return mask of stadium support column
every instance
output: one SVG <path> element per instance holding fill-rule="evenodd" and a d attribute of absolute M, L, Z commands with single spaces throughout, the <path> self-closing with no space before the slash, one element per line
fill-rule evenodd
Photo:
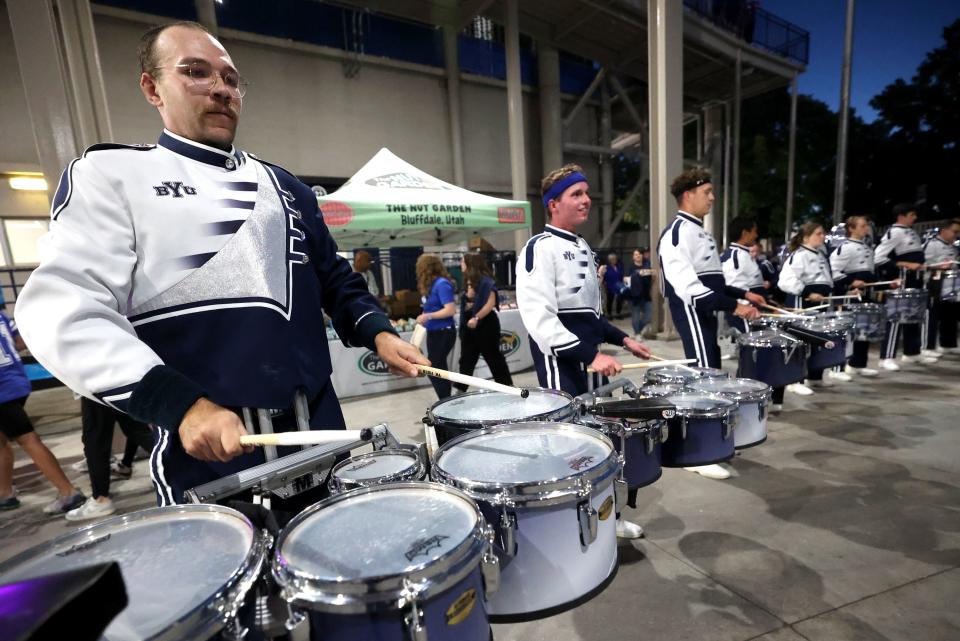
<path fill-rule="evenodd" d="M 462 141 L 460 79 L 458 48 L 458 33 L 455 27 L 447 25 L 443 27 L 446 77 L 447 81 L 447 99 L 452 161 L 455 184 L 461 187 L 465 187 Z"/>
<path fill-rule="evenodd" d="M 650 128 L 650 232 L 653 268 L 659 272 L 660 266 L 655 250 L 661 231 L 676 212 L 676 203 L 669 191 L 671 180 L 682 171 L 683 63 L 683 4 L 672 0 L 648 0 L 647 9 L 648 33 L 648 56 Z M 659 292 L 654 295 L 654 324 L 665 336 L 676 336 Z M 654 278 L 655 288 L 659 290 L 659 279 Z"/>
<path fill-rule="evenodd" d="M 538 52 L 539 104 L 541 136 L 542 166 L 541 174 L 543 175 L 563 165 L 563 124 L 560 85 L 559 56 L 556 48 L 545 43 L 539 43 Z M 540 207 L 533 203 L 534 217 L 532 229 L 536 231 L 541 229 L 545 221 L 545 213 L 541 214 Z"/>
<path fill-rule="evenodd" d="M 730 219 L 739 215 L 739 179 L 740 157 L 741 119 L 742 95 L 742 52 L 739 48 L 736 55 L 735 66 L 733 112 L 732 155 L 731 199 L 732 203 Z"/>
<path fill-rule="evenodd" d="M 847 0 L 845 41 L 842 71 L 836 171 L 833 217 L 834 223 L 842 222 L 844 215 L 845 178 L 848 141 L 848 131 L 852 59 L 854 16 L 855 0 Z"/>
<path fill-rule="evenodd" d="M 505 36 L 508 113 L 511 171 L 512 197 L 516 200 L 528 200 L 527 185 L 523 113 L 522 83 L 520 63 L 518 0 L 505 0 Z M 517 230 L 514 235 L 515 249 L 519 250 L 529 237 L 529 230 Z"/>
<path fill-rule="evenodd" d="M 62 169 L 86 147 L 98 142 L 112 139 L 106 99 L 89 0 L 58 1 L 56 13 L 50 0 L 9 0 L 6 4 L 13 35 L 17 61 L 35 137 L 41 168 L 48 185 L 48 194 L 53 197 Z"/>
<path fill-rule="evenodd" d="M 795 171 L 796 137 L 798 86 L 797 74 L 795 74 L 791 83 L 791 98 L 788 145 L 787 189 L 785 217 L 784 241 L 788 242 L 791 235 L 795 194 Z M 775 249 L 771 247 L 771 252 Z"/>

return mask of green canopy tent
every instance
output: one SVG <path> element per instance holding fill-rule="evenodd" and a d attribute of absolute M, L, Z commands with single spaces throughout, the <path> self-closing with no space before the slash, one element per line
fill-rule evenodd
<path fill-rule="evenodd" d="M 530 228 L 531 206 L 527 201 L 506 200 L 472 192 L 437 179 L 401 159 L 387 149 L 383 148 L 336 192 L 318 198 L 324 220 L 339 247 L 390 247 L 452 244 L 463 242 L 476 235 Z"/>

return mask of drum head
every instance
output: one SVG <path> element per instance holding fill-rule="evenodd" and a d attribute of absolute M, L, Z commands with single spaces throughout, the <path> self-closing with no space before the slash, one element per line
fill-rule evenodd
<path fill-rule="evenodd" d="M 468 498 L 419 483 L 362 489 L 339 495 L 303 518 L 290 524 L 279 539 L 275 562 L 320 584 L 363 583 L 387 577 L 403 576 L 435 562 L 459 547 L 471 536 L 478 522 L 477 510 Z"/>
<path fill-rule="evenodd" d="M 693 392 L 682 392 L 668 396 L 666 400 L 675 405 L 677 414 L 692 416 L 720 413 L 732 411 L 737 405 L 736 401 L 713 394 Z"/>
<path fill-rule="evenodd" d="M 443 400 L 435 404 L 430 410 L 433 417 L 440 421 L 457 423 L 506 422 L 523 420 L 553 413 L 569 406 L 573 399 L 564 393 L 553 390 L 531 389 L 527 398 L 496 392 L 482 392 L 470 393 Z"/>
<path fill-rule="evenodd" d="M 737 340 L 739 346 L 763 347 L 773 347 L 780 348 L 793 346 L 801 341 L 776 330 L 762 330 L 741 335 Z"/>
<path fill-rule="evenodd" d="M 702 377 L 703 373 L 700 368 L 686 367 L 673 365 L 661 367 L 653 368 L 648 371 L 646 378 L 647 382 L 655 384 L 668 383 L 681 383 Z"/>
<path fill-rule="evenodd" d="M 140 640 L 155 636 L 197 608 L 211 601 L 245 566 L 254 544 L 255 531 L 251 523 L 240 513 L 225 507 L 198 505 L 150 509 L 110 519 L 67 535 L 24 553 L 0 567 L 4 583 L 114 561 L 120 565 L 130 604 L 109 624 L 102 638 L 112 641 Z M 193 637 L 194 631 L 185 626 L 182 638 Z"/>
<path fill-rule="evenodd" d="M 760 381 L 748 378 L 715 378 L 713 379 L 703 379 L 691 382 L 688 386 L 691 390 L 712 394 L 716 394 L 739 400 L 759 400 L 766 397 L 771 391 L 771 387 L 767 384 Z"/>
<path fill-rule="evenodd" d="M 671 383 L 664 384 L 646 384 L 639 388 L 639 395 L 645 397 L 661 397 L 676 393 L 683 390 L 683 385 Z"/>
<path fill-rule="evenodd" d="M 337 465 L 332 472 L 337 478 L 352 481 L 360 481 L 395 476 L 417 465 L 417 458 L 413 453 L 394 451 L 378 451 L 348 459 Z"/>
<path fill-rule="evenodd" d="M 439 453 L 436 464 L 445 474 L 455 478 L 486 485 L 506 484 L 521 485 L 572 477 L 601 465 L 611 456 L 613 449 L 608 440 L 585 430 L 559 429 L 561 425 L 546 423 L 526 423 L 520 425 L 498 428 L 468 436 L 453 442 Z"/>

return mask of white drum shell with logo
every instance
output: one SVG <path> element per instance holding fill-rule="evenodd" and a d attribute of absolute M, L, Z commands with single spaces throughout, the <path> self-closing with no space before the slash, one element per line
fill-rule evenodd
<path fill-rule="evenodd" d="M 718 395 L 737 401 L 739 405 L 737 423 L 734 432 L 734 445 L 736 449 L 743 449 L 762 444 L 767 438 L 768 407 L 772 393 L 772 388 L 763 382 L 747 378 L 734 378 L 730 379 L 714 379 L 694 381 L 687 386 L 694 391 Z"/>
<path fill-rule="evenodd" d="M 502 515 L 504 501 L 508 503 L 506 511 L 516 517 L 516 556 L 502 556 L 500 589 L 487 602 L 492 621 L 506 621 L 536 618 L 576 604 L 603 587 L 615 570 L 617 559 L 613 481 L 620 467 L 612 442 L 607 437 L 588 427 L 572 424 L 522 423 L 487 429 L 460 437 L 445 444 L 435 455 L 431 473 L 436 480 L 458 487 L 477 500 L 485 514 Z M 577 490 L 589 489 L 589 506 L 598 513 L 596 539 L 586 546 L 581 541 L 578 507 L 588 498 L 577 494 Z M 583 456 L 596 457 L 587 467 L 577 472 L 570 469 L 570 460 Z M 498 526 L 498 521 L 488 515 L 488 521 Z"/>

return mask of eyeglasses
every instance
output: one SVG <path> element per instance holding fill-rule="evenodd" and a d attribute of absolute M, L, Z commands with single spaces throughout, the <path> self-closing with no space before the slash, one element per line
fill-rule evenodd
<path fill-rule="evenodd" d="M 245 95 L 249 85 L 248 81 L 233 70 L 217 71 L 206 61 L 194 61 L 172 65 L 192 81 L 190 86 L 196 93 L 205 94 L 211 91 L 219 78 L 228 92 L 236 97 L 241 98 Z M 160 69 L 165 67 L 156 67 Z"/>

